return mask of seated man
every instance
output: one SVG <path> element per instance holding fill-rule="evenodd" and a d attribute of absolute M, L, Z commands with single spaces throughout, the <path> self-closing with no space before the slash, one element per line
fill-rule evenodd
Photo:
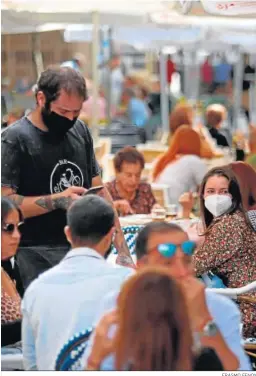
<path fill-rule="evenodd" d="M 123 216 L 131 214 L 149 214 L 156 203 L 156 201 L 152 192 L 151 187 L 148 183 L 141 183 L 141 176 L 145 163 L 143 155 L 133 147 L 127 146 L 119 151 L 115 156 L 114 161 L 114 165 L 116 177 L 113 181 L 106 184 L 114 202 L 114 205 L 120 216 Z"/>
<path fill-rule="evenodd" d="M 33 281 L 26 291 L 22 305 L 23 320 L 22 325 L 22 335 L 25 370 L 54 370 L 54 364 L 56 357 L 66 340 L 74 333 L 84 328 L 91 326 L 99 303 L 108 292 L 121 286 L 124 280 L 132 273 L 131 269 L 120 267 L 115 267 L 104 261 L 110 251 L 115 232 L 114 223 L 114 212 L 110 204 L 98 196 L 88 195 L 73 203 L 67 213 L 67 225 L 65 229 L 65 234 L 71 246 L 71 250 L 58 265 L 40 275 L 37 279 Z"/>
<path fill-rule="evenodd" d="M 188 244 L 188 236 L 178 225 L 161 222 L 152 222 L 146 226 L 139 234 L 137 239 L 135 252 L 137 257 L 137 267 L 142 268 L 146 266 L 162 265 L 169 269 L 170 275 L 180 282 L 183 286 L 189 308 L 190 323 L 194 334 L 194 339 L 199 339 L 201 346 L 212 348 L 218 356 L 225 370 L 231 369 L 250 370 L 251 368 L 249 361 L 241 345 L 242 340 L 240 332 L 241 317 L 237 306 L 229 299 L 205 289 L 203 285 L 194 276 L 192 261 L 191 257 L 193 248 L 193 243 Z M 87 346 L 81 363 L 89 369 L 92 365 L 98 369 L 105 370 L 114 370 L 113 356 L 108 357 L 102 362 L 96 359 L 93 348 L 94 338 L 92 335 Z M 118 289 L 110 294 L 105 298 L 99 311 L 98 320 L 107 312 L 115 308 L 116 304 L 116 299 L 119 293 Z"/>

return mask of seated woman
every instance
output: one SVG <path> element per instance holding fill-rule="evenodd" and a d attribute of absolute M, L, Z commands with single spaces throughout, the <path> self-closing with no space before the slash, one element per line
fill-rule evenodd
<path fill-rule="evenodd" d="M 171 139 L 169 148 L 166 153 L 160 157 L 155 166 L 153 172 L 153 178 L 155 183 L 166 184 L 169 186 L 169 200 L 171 204 L 177 204 L 181 195 L 186 192 L 197 192 L 199 186 L 206 172 L 206 165 L 204 161 L 200 159 L 200 147 L 201 143 L 199 135 L 188 126 L 184 125 L 179 127 Z"/>
<path fill-rule="evenodd" d="M 242 197 L 243 207 L 247 211 L 248 217 L 255 231 L 256 231 L 256 172 L 248 163 L 240 162 L 234 162 L 229 165 L 236 177 L 238 181 Z"/>
<path fill-rule="evenodd" d="M 186 302 L 181 287 L 172 279 L 167 271 L 161 268 L 157 269 L 149 268 L 137 273 L 126 282 L 119 295 L 117 303 L 117 310 L 109 313 L 102 318 L 95 330 L 93 345 L 87 364 L 87 370 L 100 370 L 102 363 L 107 356 L 114 355 L 115 361 L 114 369 L 119 370 L 142 371 L 174 371 L 204 369 L 210 369 L 214 365 L 214 370 L 223 370 L 223 366 L 213 350 L 211 354 L 205 352 L 196 357 L 193 353 L 192 348 L 193 343 Z M 109 338 L 109 331 L 114 324 L 118 326 L 114 337 Z M 206 366 L 206 359 L 202 360 L 202 355 L 206 355 L 208 361 Z"/>
<path fill-rule="evenodd" d="M 132 214 L 150 214 L 156 202 L 150 184 L 141 182 L 141 174 L 145 164 L 143 155 L 133 147 L 127 146 L 119 151 L 115 156 L 114 161 L 114 165 L 116 176 L 115 180 L 106 184 L 114 202 L 114 205 L 118 212 L 122 216 Z"/>
<path fill-rule="evenodd" d="M 211 271 L 221 277 L 227 287 L 235 288 L 244 286 L 256 280 L 256 259 L 255 255 L 256 239 L 256 235 L 245 215 L 242 205 L 242 199 L 237 180 L 230 169 L 226 167 L 211 169 L 205 176 L 201 185 L 200 194 L 201 217 L 204 230 L 204 242 L 196 251 L 193 257 L 194 266 L 197 274 L 199 276 L 206 272 Z M 244 337 L 256 337 L 256 311 L 254 306 L 250 303 L 241 302 L 240 306 L 243 316 L 243 333 Z M 253 292 L 251 296 L 256 296 Z"/>
<path fill-rule="evenodd" d="M 1 343 L 1 347 L 17 342 L 21 340 L 21 314 L 20 309 L 21 299 L 16 289 L 15 283 L 1 266 L 1 332 L 2 330 Z M 20 210 L 15 203 L 4 197 L 1 201 L 1 261 L 10 260 L 16 253 L 20 239 L 20 233 L 19 229 L 22 223 L 23 218 Z"/>
<path fill-rule="evenodd" d="M 220 129 L 223 122 L 226 118 L 227 116 L 227 112 L 224 106 L 223 106 L 219 104 L 215 104 L 208 106 L 206 110 L 206 125 L 212 138 L 215 140 L 217 145 L 223 147 L 229 147 L 229 144 L 226 137 L 222 134 L 220 133 L 219 129 Z"/>
<path fill-rule="evenodd" d="M 169 122 L 171 134 L 174 135 L 177 130 L 180 126 L 185 125 L 189 126 L 191 128 L 193 127 L 194 115 L 194 111 L 191 105 L 185 104 L 177 104 L 174 108 L 170 115 Z M 196 126 L 195 130 L 199 133 L 201 142 L 200 151 L 200 156 L 203 158 L 214 158 L 217 154 L 211 144 L 207 140 L 203 134 L 197 126 Z"/>
<path fill-rule="evenodd" d="M 256 171 L 254 171 L 252 167 L 246 163 L 240 161 L 229 164 L 229 166 L 235 175 L 238 181 L 242 198 L 242 202 L 243 206 L 246 211 L 252 210 L 256 210 Z"/>

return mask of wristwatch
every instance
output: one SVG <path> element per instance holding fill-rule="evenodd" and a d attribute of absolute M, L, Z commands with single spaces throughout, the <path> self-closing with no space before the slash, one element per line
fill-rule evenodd
<path fill-rule="evenodd" d="M 193 335 L 193 350 L 196 352 L 202 349 L 201 341 L 201 338 L 206 336 L 207 337 L 213 337 L 217 334 L 218 330 L 218 328 L 216 324 L 213 320 L 211 320 L 207 322 L 203 328 L 203 329 L 198 332 L 194 332 Z"/>
<path fill-rule="evenodd" d="M 206 325 L 204 327 L 201 333 L 201 337 L 203 334 L 203 336 L 207 336 L 212 337 L 216 335 L 218 331 L 218 328 L 215 322 L 212 320 L 213 321 L 208 321 Z"/>

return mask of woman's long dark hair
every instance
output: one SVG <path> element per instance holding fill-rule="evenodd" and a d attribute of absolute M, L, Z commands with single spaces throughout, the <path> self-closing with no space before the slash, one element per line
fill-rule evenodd
<path fill-rule="evenodd" d="M 153 371 L 192 370 L 192 343 L 191 330 L 184 296 L 182 291 L 175 281 L 169 276 L 167 271 L 163 268 L 147 268 L 137 273 L 127 281 L 122 289 L 118 299 L 118 307 L 119 323 L 115 341 L 116 369 L 120 370 Z"/>
<path fill-rule="evenodd" d="M 238 182 L 235 176 L 229 167 L 223 166 L 225 167 L 216 167 L 210 170 L 204 177 L 200 187 L 200 209 L 201 217 L 205 232 L 209 228 L 214 218 L 212 214 L 205 206 L 204 194 L 205 186 L 209 178 L 215 176 L 225 177 L 228 180 L 229 184 L 228 188 L 229 192 L 232 196 L 232 205 L 226 213 L 231 214 L 238 210 L 240 210 L 244 215 L 246 220 L 245 213 L 242 204 L 242 199 L 240 190 Z"/>
<path fill-rule="evenodd" d="M 12 200 L 7 197 L 2 197 L 1 200 L 1 225 L 4 223 L 6 218 L 11 211 L 17 211 L 19 215 L 19 219 L 21 223 L 23 220 L 23 216 L 21 211 L 19 207 L 16 203 L 16 202 Z"/>
<path fill-rule="evenodd" d="M 243 205 L 245 210 L 255 210 L 256 208 L 256 171 L 248 164 L 244 162 L 238 161 L 230 164 L 229 166 L 235 175 L 238 181 L 242 198 Z"/>

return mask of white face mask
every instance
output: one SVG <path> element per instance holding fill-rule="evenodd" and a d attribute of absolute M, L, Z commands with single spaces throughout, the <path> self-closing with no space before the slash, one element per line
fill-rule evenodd
<path fill-rule="evenodd" d="M 211 212 L 214 217 L 216 217 L 220 216 L 229 210 L 232 205 L 232 200 L 230 196 L 226 195 L 222 195 L 214 194 L 215 195 L 210 195 L 205 198 L 205 207 Z"/>

